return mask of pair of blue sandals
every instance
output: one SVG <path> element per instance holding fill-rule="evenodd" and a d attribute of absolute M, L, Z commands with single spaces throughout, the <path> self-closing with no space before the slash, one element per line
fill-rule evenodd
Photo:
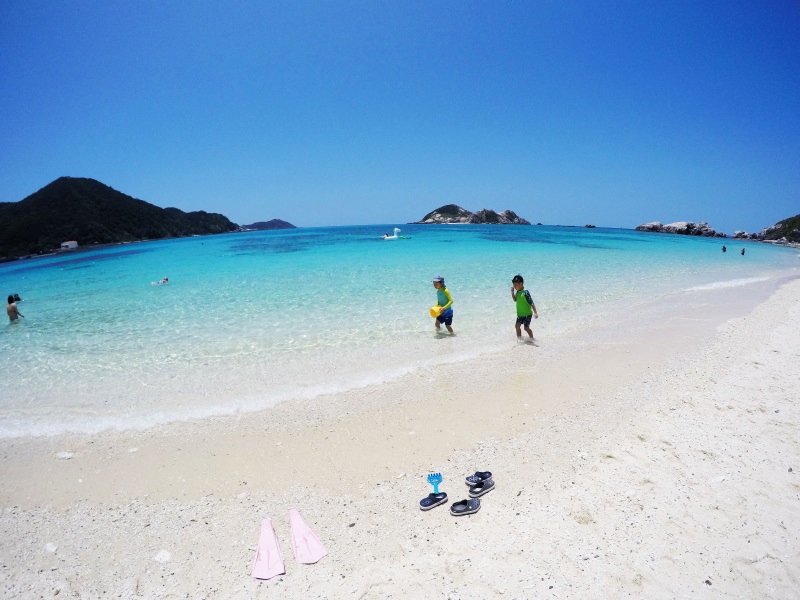
<path fill-rule="evenodd" d="M 469 498 L 453 503 L 449 509 L 452 516 L 462 516 L 477 513 L 481 505 L 480 497 L 494 489 L 495 485 L 492 478 L 492 472 L 486 472 L 477 472 L 465 478 L 465 482 L 469 487 Z M 445 492 L 438 492 L 438 485 L 442 480 L 441 474 L 433 473 L 428 476 L 428 482 L 434 486 L 434 492 L 420 501 L 420 509 L 426 511 L 448 502 L 448 498 Z"/>

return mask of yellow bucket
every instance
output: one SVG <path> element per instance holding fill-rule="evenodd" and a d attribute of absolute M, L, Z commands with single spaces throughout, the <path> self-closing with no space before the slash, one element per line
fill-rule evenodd
<path fill-rule="evenodd" d="M 431 316 L 431 317 L 436 318 L 440 315 L 442 308 L 443 307 L 436 305 L 438 306 L 431 307 L 429 311 Z"/>

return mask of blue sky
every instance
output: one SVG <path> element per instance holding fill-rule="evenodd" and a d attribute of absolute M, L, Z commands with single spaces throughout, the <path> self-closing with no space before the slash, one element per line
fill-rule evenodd
<path fill-rule="evenodd" d="M 52 1 L 4 0 L 0 4 L 0 201 L 19 201 L 61 175 L 93 178 L 158 206 L 223 213 L 238 224 L 279 217 L 301 226 L 408 222 L 447 202 L 471 209 L 510 209 L 536 223 L 629 227 L 648 221 L 705 220 L 720 231 L 757 230 L 800 212 L 800 4 L 794 0 L 523 2 L 302 2 Z"/>

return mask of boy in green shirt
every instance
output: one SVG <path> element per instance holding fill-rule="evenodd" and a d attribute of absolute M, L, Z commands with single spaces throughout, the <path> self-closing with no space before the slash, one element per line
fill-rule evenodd
<path fill-rule="evenodd" d="M 538 320 L 538 313 L 529 291 L 524 289 L 524 281 L 522 276 L 518 274 L 512 278 L 511 298 L 516 302 L 517 315 L 516 324 L 516 330 L 517 338 L 521 340 L 521 326 L 523 326 L 532 340 L 533 338 L 533 333 L 529 326 L 533 315 Z"/>

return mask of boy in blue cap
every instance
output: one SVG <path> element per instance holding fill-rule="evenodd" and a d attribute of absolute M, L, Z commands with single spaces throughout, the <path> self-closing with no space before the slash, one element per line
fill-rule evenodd
<path fill-rule="evenodd" d="M 445 325 L 450 334 L 455 334 L 452 327 L 453 313 L 452 306 L 453 302 L 453 298 L 448 289 L 446 288 L 444 278 L 440 276 L 433 277 L 433 285 L 437 292 L 437 305 L 442 307 L 438 317 L 436 318 L 435 323 L 436 330 L 439 331 L 442 323 Z"/>

